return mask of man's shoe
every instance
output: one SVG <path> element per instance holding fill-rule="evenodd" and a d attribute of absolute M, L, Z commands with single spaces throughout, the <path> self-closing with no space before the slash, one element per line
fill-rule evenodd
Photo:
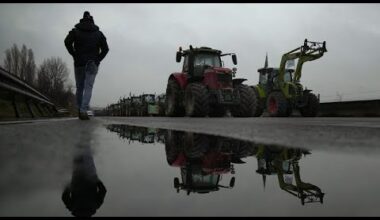
<path fill-rule="evenodd" d="M 87 113 L 85 112 L 79 112 L 78 118 L 81 120 L 90 120 L 90 119 Z"/>
<path fill-rule="evenodd" d="M 78 117 L 80 120 L 84 120 L 83 119 L 82 115 L 79 109 L 78 112 Z"/>
<path fill-rule="evenodd" d="M 81 120 L 90 120 L 89 116 L 88 116 L 87 112 L 83 112 L 82 115 L 83 119 Z"/>

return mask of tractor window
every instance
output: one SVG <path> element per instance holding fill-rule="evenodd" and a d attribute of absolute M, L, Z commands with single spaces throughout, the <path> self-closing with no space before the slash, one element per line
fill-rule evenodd
<path fill-rule="evenodd" d="M 146 96 L 145 99 L 146 102 L 154 102 L 154 97 L 152 96 Z"/>
<path fill-rule="evenodd" d="M 275 85 L 276 84 L 278 79 L 279 72 L 276 68 L 276 70 L 273 70 L 272 77 L 272 81 Z"/>
<path fill-rule="evenodd" d="M 260 73 L 259 78 L 259 83 L 262 84 L 266 84 L 268 79 L 268 74 L 266 74 Z"/>
<path fill-rule="evenodd" d="M 196 186 L 200 187 L 205 186 L 203 187 L 210 186 L 216 186 L 218 183 L 218 175 L 213 175 L 211 174 L 207 175 L 197 174 L 193 174 L 193 185 Z"/>
<path fill-rule="evenodd" d="M 136 102 L 140 102 L 140 98 L 139 97 L 135 97 L 131 99 L 133 100 L 131 101 Z"/>
<path fill-rule="evenodd" d="M 284 81 L 287 82 L 291 82 L 292 80 L 292 75 L 290 71 L 286 71 L 284 75 Z"/>
<path fill-rule="evenodd" d="M 197 65 L 208 65 L 214 67 L 222 67 L 220 58 L 217 54 L 209 53 L 200 53 L 195 56 L 194 62 L 194 66 Z"/>
<path fill-rule="evenodd" d="M 185 56 L 183 66 L 183 72 L 188 72 L 189 68 L 188 67 L 188 56 Z"/>
<path fill-rule="evenodd" d="M 144 139 L 145 143 L 154 143 L 154 135 L 148 135 L 144 137 Z"/>

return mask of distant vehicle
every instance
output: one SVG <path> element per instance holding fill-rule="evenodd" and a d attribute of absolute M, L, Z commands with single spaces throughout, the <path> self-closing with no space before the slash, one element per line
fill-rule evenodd
<path fill-rule="evenodd" d="M 88 110 L 87 113 L 88 116 L 94 116 L 94 112 L 92 110 Z"/>
<path fill-rule="evenodd" d="M 57 110 L 57 115 L 60 117 L 70 116 L 70 112 L 66 109 L 62 108 Z"/>

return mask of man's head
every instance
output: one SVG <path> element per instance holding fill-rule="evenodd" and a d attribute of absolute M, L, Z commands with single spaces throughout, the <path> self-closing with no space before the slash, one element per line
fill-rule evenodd
<path fill-rule="evenodd" d="M 89 12 L 87 11 L 85 11 L 83 15 L 83 18 L 87 19 L 85 18 L 90 18 L 91 16 Z"/>
<path fill-rule="evenodd" d="M 88 11 L 85 11 L 83 15 L 83 21 L 89 21 L 93 23 L 94 23 L 93 17 L 92 17 Z"/>

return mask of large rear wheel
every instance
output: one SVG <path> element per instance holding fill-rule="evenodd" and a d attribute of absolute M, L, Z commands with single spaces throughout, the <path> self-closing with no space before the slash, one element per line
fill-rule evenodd
<path fill-rule="evenodd" d="M 206 135 L 200 134 L 196 134 L 192 132 L 186 132 L 185 135 L 184 142 L 186 157 L 194 159 L 198 158 L 202 158 L 209 148 L 209 139 Z"/>
<path fill-rule="evenodd" d="M 208 115 L 210 106 L 209 103 L 209 93 L 207 89 L 203 84 L 199 83 L 192 83 L 187 86 L 185 94 L 185 108 L 186 116 L 195 117 L 204 117 Z"/>
<path fill-rule="evenodd" d="M 319 106 L 320 104 L 318 99 L 316 95 L 312 93 L 308 93 L 307 96 L 307 103 L 305 107 L 300 108 L 300 112 L 303 117 L 313 117 L 317 116 L 317 115 L 319 111 Z"/>
<path fill-rule="evenodd" d="M 277 91 L 270 93 L 267 99 L 267 104 L 266 102 L 268 114 L 272 117 L 285 117 L 289 116 L 289 104 L 285 97 L 281 92 Z"/>
<path fill-rule="evenodd" d="M 237 89 L 240 96 L 240 101 L 239 105 L 231 107 L 231 112 L 234 117 L 250 117 L 254 116 L 254 103 L 256 103 L 256 97 L 253 89 L 246 85 L 242 84 L 241 84 L 234 88 Z"/>

